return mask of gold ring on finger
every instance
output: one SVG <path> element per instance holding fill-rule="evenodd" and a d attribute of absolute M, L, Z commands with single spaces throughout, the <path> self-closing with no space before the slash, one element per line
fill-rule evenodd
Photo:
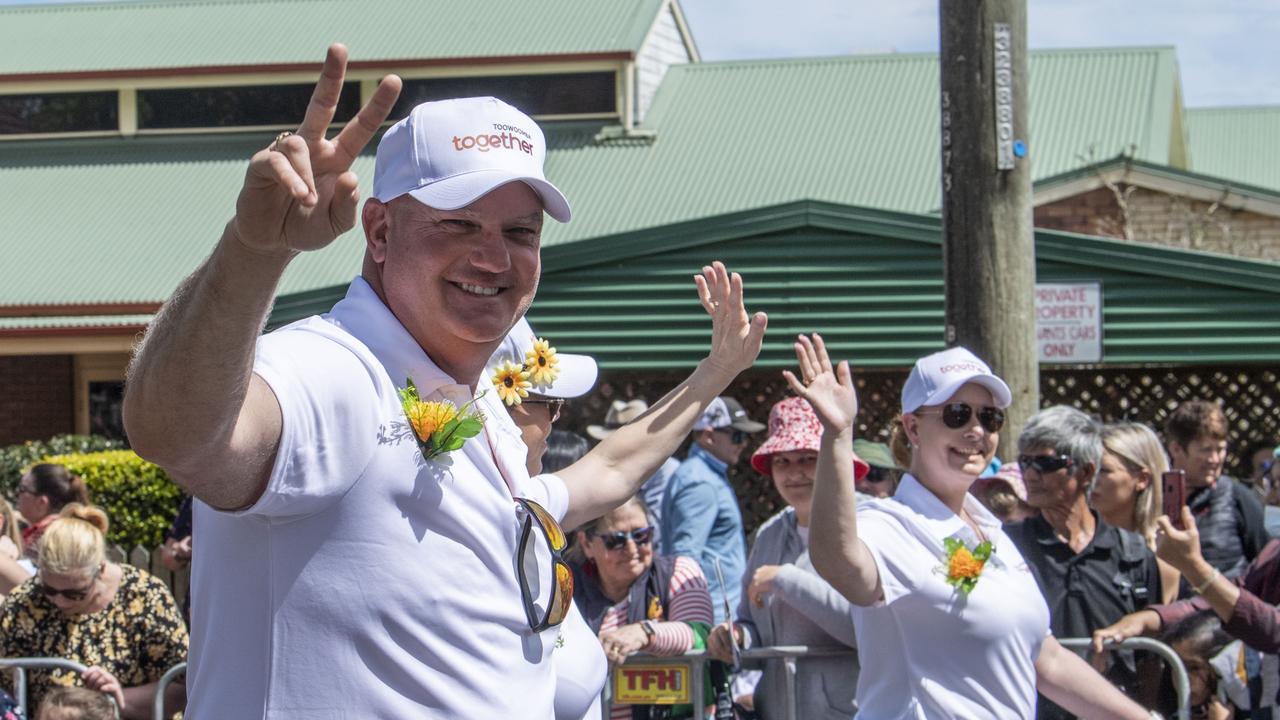
<path fill-rule="evenodd" d="M 282 152 L 279 147 L 280 143 L 285 139 L 295 134 L 291 131 L 285 131 L 278 134 L 274 140 L 270 148 L 271 151 Z"/>

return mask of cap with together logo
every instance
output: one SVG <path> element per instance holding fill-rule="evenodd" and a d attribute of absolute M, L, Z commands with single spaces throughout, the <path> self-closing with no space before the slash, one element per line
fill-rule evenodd
<path fill-rule="evenodd" d="M 902 390 L 902 413 L 910 413 L 923 406 L 938 405 L 948 401 L 962 385 L 971 382 L 981 385 L 991 392 L 996 405 L 1001 408 L 1008 407 L 1012 401 L 1011 391 L 1003 380 L 991 372 L 988 365 L 964 347 L 955 347 L 919 359 L 913 368 Z"/>
<path fill-rule="evenodd" d="M 572 214 L 564 195 L 545 178 L 543 169 L 546 153 L 546 143 L 542 130 L 528 116 L 506 103 L 491 97 L 478 97 L 428 102 L 417 105 L 406 118 L 396 123 L 385 133 L 378 146 L 375 166 L 373 196 L 383 203 L 406 194 L 433 208 L 449 211 L 465 207 L 498 187 L 514 181 L 523 181 L 538 194 L 547 213 L 560 222 L 568 222 Z"/>

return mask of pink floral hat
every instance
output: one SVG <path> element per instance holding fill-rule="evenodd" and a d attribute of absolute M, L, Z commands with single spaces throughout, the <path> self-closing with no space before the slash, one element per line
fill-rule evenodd
<path fill-rule="evenodd" d="M 822 425 L 810 404 L 801 397 L 789 397 L 778 402 L 771 409 L 768 422 L 769 437 L 751 456 L 752 467 L 762 475 L 771 476 L 772 468 L 771 456 L 776 453 L 796 451 L 819 452 L 822 433 Z M 855 455 L 854 460 L 855 479 L 861 479 L 868 471 L 870 466 Z"/>

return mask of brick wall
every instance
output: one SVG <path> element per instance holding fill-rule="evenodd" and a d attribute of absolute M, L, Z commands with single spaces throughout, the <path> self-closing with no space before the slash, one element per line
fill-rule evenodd
<path fill-rule="evenodd" d="M 1240 211 L 1146 189 L 1121 186 L 1121 192 L 1127 192 L 1128 224 L 1133 240 L 1174 247 L 1223 253 L 1249 258 L 1280 261 L 1280 218 Z M 1119 238 L 1125 238 L 1125 222 L 1115 195 L 1110 189 L 1101 188 L 1035 208 L 1034 223 L 1035 227 Z"/>
<path fill-rule="evenodd" d="M 71 356 L 0 356 L 0 447 L 35 439 L 46 439 L 52 435 L 74 432 L 73 360 Z"/>

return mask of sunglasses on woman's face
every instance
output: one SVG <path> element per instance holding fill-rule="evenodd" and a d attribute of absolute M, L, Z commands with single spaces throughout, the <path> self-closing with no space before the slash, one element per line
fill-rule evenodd
<path fill-rule="evenodd" d="M 91 594 L 101 570 L 94 573 L 94 575 L 87 585 L 81 588 L 63 589 L 56 589 L 40 580 L 37 587 L 42 594 L 51 599 L 61 596 L 67 600 L 73 602 L 79 602 L 84 600 Z"/>
<path fill-rule="evenodd" d="M 515 499 L 526 511 L 519 546 L 518 577 L 527 618 L 532 631 L 536 633 L 561 624 L 567 615 L 573 600 L 574 587 L 572 571 L 561 555 L 567 545 L 567 538 L 557 521 L 539 503 L 523 498 Z M 544 539 L 552 559 L 554 580 L 545 609 L 538 607 L 537 602 L 539 594 L 536 589 L 537 575 L 537 542 L 532 538 L 539 533 Z M 535 533 L 535 527 L 541 532 Z"/>
<path fill-rule="evenodd" d="M 531 397 L 523 399 L 522 404 L 542 405 L 546 407 L 550 418 L 550 422 L 554 423 L 559 419 L 566 401 L 562 398 L 538 398 Z"/>
<path fill-rule="evenodd" d="M 1016 459 L 1020 468 L 1024 472 L 1030 469 L 1034 469 L 1041 474 L 1049 474 L 1065 468 L 1070 468 L 1073 464 L 1072 458 L 1065 455 L 1045 455 L 1039 456 L 1021 455 Z"/>
<path fill-rule="evenodd" d="M 938 411 L 915 411 L 915 415 L 940 415 L 944 425 L 952 429 L 959 429 L 968 425 L 974 414 L 974 408 L 964 403 L 950 403 L 945 405 Z M 1001 430 L 1005 421 L 1005 413 L 1003 409 L 992 407 L 982 407 L 976 411 L 979 424 L 989 433 L 996 433 Z"/>
<path fill-rule="evenodd" d="M 607 550 L 614 551 L 624 547 L 629 539 L 639 546 L 647 545 L 652 540 L 653 526 L 639 528 L 631 531 L 618 531 L 607 533 L 589 533 L 594 537 L 600 538 Z"/>

